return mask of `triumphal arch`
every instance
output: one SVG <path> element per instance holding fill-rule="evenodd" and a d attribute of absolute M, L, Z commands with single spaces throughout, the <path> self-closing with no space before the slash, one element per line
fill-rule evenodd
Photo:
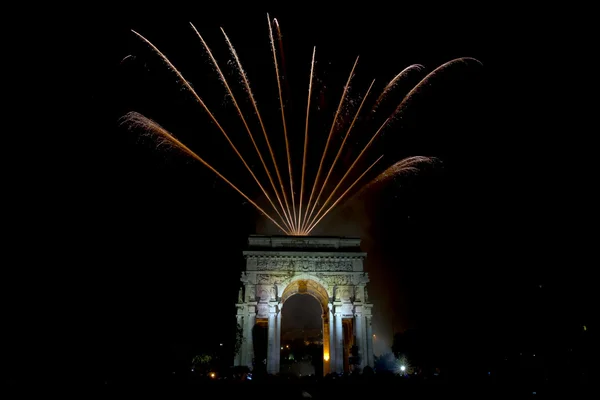
<path fill-rule="evenodd" d="M 368 275 L 364 270 L 365 253 L 360 250 L 360 238 L 297 236 L 274 236 L 250 235 L 248 242 L 248 249 L 243 253 L 247 264 L 241 275 L 242 286 L 237 301 L 237 322 L 243 333 L 243 340 L 240 350 L 234 360 L 234 364 L 253 368 L 253 364 L 262 360 L 255 360 L 255 345 L 253 341 L 253 331 L 258 324 L 267 328 L 266 368 L 268 373 L 275 374 L 279 372 L 280 366 L 281 325 L 282 308 L 286 300 L 295 294 L 310 295 L 317 299 L 322 308 L 323 354 L 323 374 L 348 372 L 350 365 L 349 361 L 353 345 L 358 351 L 358 359 L 353 357 L 352 365 L 360 367 L 373 366 L 374 362 L 371 323 L 372 305 L 368 300 L 366 285 L 369 281 Z"/>

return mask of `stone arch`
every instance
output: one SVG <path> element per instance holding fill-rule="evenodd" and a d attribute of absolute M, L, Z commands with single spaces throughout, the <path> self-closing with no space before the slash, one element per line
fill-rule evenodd
<path fill-rule="evenodd" d="M 327 289 L 327 285 L 318 278 L 314 276 L 306 274 L 301 274 L 288 279 L 283 284 L 284 288 L 281 295 L 281 304 L 283 305 L 288 298 L 295 294 L 307 294 L 312 296 L 321 304 L 323 313 L 327 312 L 329 304 L 330 295 Z"/>
<path fill-rule="evenodd" d="M 360 357 L 351 364 L 361 368 L 366 365 L 373 366 L 374 360 L 371 325 L 372 305 L 368 300 L 366 286 L 369 280 L 363 264 L 366 253 L 360 251 L 360 238 L 326 237 L 301 237 L 250 235 L 248 242 L 248 249 L 243 252 L 247 264 L 240 278 L 244 288 L 236 306 L 236 315 L 238 326 L 242 327 L 244 340 L 234 360 L 235 365 L 245 365 L 253 368 L 257 360 L 254 348 L 252 330 L 257 324 L 267 329 L 267 360 L 258 360 L 266 363 L 268 373 L 276 374 L 280 367 L 280 334 L 283 305 L 293 294 L 309 294 L 322 305 L 324 372 L 344 373 L 350 371 L 349 349 L 354 345 L 358 346 Z"/>

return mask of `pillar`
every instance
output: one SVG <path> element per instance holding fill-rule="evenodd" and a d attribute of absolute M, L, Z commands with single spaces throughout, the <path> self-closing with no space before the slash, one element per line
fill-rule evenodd
<path fill-rule="evenodd" d="M 252 336 L 251 335 L 251 328 L 249 322 L 249 314 L 247 309 L 245 315 L 242 320 L 243 322 L 242 329 L 243 327 L 243 341 L 241 346 L 240 355 L 240 361 L 241 365 L 248 365 L 248 354 L 249 340 Z"/>
<path fill-rule="evenodd" d="M 366 315 L 366 335 L 367 347 L 367 361 L 366 365 L 371 366 L 369 367 L 374 367 L 373 341 L 372 329 L 371 322 L 371 316 Z"/>
<path fill-rule="evenodd" d="M 366 342 L 365 340 L 364 317 L 361 311 L 355 314 L 355 327 L 356 345 L 358 348 L 358 352 L 360 361 L 359 366 L 362 370 L 363 367 L 364 369 L 366 353 L 367 354 L 365 346 Z"/>
<path fill-rule="evenodd" d="M 363 368 L 370 364 L 368 364 L 368 346 L 369 340 L 367 332 L 367 326 L 366 317 L 363 313 L 361 321 L 362 321 L 362 336 L 363 340 L 362 340 L 361 361 L 361 368 Z"/>
<path fill-rule="evenodd" d="M 244 350 L 245 340 L 244 341 L 243 339 L 240 347 L 237 352 L 234 356 L 234 366 L 238 366 L 243 365 L 242 355 Z M 238 310 L 238 314 L 236 315 L 237 319 L 236 332 L 236 341 L 237 339 L 237 332 L 238 326 L 244 328 L 244 321 L 243 314 L 240 314 Z"/>
<path fill-rule="evenodd" d="M 323 344 L 323 376 L 327 375 L 330 371 L 330 325 L 328 317 L 328 311 L 326 310 L 322 315 L 322 322 Z"/>
<path fill-rule="evenodd" d="M 276 368 L 276 364 L 275 351 L 280 349 L 276 347 L 276 306 L 271 305 L 269 306 L 268 323 L 268 335 L 267 358 L 267 373 L 272 374 L 277 373 Z"/>
<path fill-rule="evenodd" d="M 244 325 L 244 341 L 245 347 L 242 355 L 242 359 L 243 365 L 248 366 L 251 370 L 253 367 L 254 350 L 253 341 L 253 329 L 255 325 L 256 313 L 255 306 L 248 306 L 248 310 L 246 318 L 246 322 Z"/>
<path fill-rule="evenodd" d="M 329 364 L 329 372 L 332 373 L 336 372 L 336 360 L 335 356 L 336 352 L 335 349 L 336 345 L 335 338 L 336 327 L 333 310 L 333 305 L 329 303 Z"/>
<path fill-rule="evenodd" d="M 335 351 L 336 359 L 335 368 L 335 372 L 340 373 L 344 373 L 344 362 L 343 357 L 344 353 L 343 348 L 343 338 L 342 315 L 341 310 L 336 309 L 339 307 L 336 307 L 335 313 L 335 329 L 336 333 L 335 342 Z"/>
<path fill-rule="evenodd" d="M 277 374 L 280 370 L 281 344 L 281 326 L 282 312 L 282 308 L 280 304 L 277 309 L 276 328 L 276 338 L 275 353 L 276 357 L 275 358 L 276 372 Z"/>

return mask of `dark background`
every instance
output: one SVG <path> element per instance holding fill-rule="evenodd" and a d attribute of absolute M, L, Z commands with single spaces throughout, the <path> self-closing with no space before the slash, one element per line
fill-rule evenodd
<path fill-rule="evenodd" d="M 392 334 L 411 328 L 433 333 L 446 353 L 455 355 L 458 365 L 474 365 L 509 351 L 566 348 L 576 341 L 583 325 L 590 327 L 590 286 L 585 249 L 591 246 L 591 235 L 584 234 L 593 215 L 583 211 L 591 204 L 588 149 L 584 149 L 582 84 L 592 79 L 584 62 L 573 68 L 572 56 L 585 44 L 568 40 L 561 27 L 549 22 L 550 14 L 460 7 L 430 10 L 412 6 L 332 7 L 326 10 L 303 6 L 248 9 L 167 5 L 155 9 L 130 5 L 118 8 L 89 7 L 72 15 L 46 19 L 37 43 L 42 49 L 31 63 L 40 81 L 50 86 L 32 94 L 50 116 L 19 118 L 23 126 L 43 124 L 24 140 L 40 148 L 34 155 L 8 154 L 14 161 L 8 182 L 18 195 L 8 219 L 14 251 L 6 281 L 7 327 L 11 334 L 5 346 L 9 380 L 84 377 L 98 382 L 128 378 L 153 379 L 188 366 L 191 355 L 214 348 L 219 343 L 231 344 L 242 251 L 250 233 L 276 233 L 248 203 L 201 165 L 176 152 L 157 147 L 154 141 L 119 127 L 118 118 L 135 110 L 160 123 L 256 198 L 260 195 L 222 137 L 164 64 L 130 30 L 140 32 L 165 53 L 236 136 L 247 154 L 252 151 L 217 79 L 188 21 L 202 33 L 223 67 L 229 58 L 218 27 L 223 27 L 235 45 L 271 132 L 278 132 L 277 92 L 268 38 L 266 11 L 282 25 L 291 132 L 301 140 L 312 45 L 317 45 L 318 90 L 323 89 L 313 129 L 325 135 L 352 63 L 361 55 L 351 89 L 355 99 L 377 78 L 374 95 L 401 69 L 416 62 L 425 65 L 424 74 L 455 57 L 472 56 L 484 64 L 454 67 L 417 95 L 406 113 L 375 144 L 369 159 L 385 154 L 383 167 L 411 154 L 436 156 L 442 162 L 353 201 L 323 222 L 317 234 L 362 236 L 371 281 L 370 294 L 376 308 L 374 332 L 391 342 Z M 423 75 L 416 74 L 398 87 L 397 97 L 408 91 Z M 368 139 L 369 126 L 355 136 Z M 320 156 L 318 139 L 310 143 Z"/>

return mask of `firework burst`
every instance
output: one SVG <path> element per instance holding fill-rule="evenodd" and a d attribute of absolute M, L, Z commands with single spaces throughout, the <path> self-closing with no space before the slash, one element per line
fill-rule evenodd
<path fill-rule="evenodd" d="M 344 201 L 355 188 L 383 157 L 379 156 L 354 180 L 349 179 L 350 174 L 382 131 L 403 112 L 413 96 L 435 76 L 453 64 L 473 62 L 481 64 L 478 60 L 467 57 L 455 59 L 441 65 L 428 74 L 410 90 L 394 110 L 374 132 L 322 203 L 320 202 L 350 134 L 373 87 L 374 79 L 362 99 L 344 135 L 336 154 L 328 168 L 325 162 L 334 132 L 341 123 L 344 104 L 356 102 L 348 99 L 350 85 L 358 61 L 357 57 L 342 91 L 320 159 L 308 198 L 305 194 L 307 161 L 307 150 L 309 139 L 309 119 L 313 88 L 316 48 L 313 48 L 309 79 L 304 131 L 304 139 L 298 196 L 294 188 L 294 167 L 282 91 L 282 76 L 279 65 L 279 59 L 283 60 L 280 24 L 267 14 L 269 37 L 281 116 L 281 128 L 285 145 L 285 155 L 288 178 L 286 183 L 276 159 L 276 155 L 245 71 L 232 42 L 223 29 L 221 29 L 233 60 L 231 64 L 237 70 L 261 127 L 262 135 L 266 143 L 271 161 L 268 165 L 256 141 L 255 136 L 222 70 L 208 45 L 194 25 L 190 24 L 216 71 L 243 124 L 267 176 L 271 191 L 266 189 L 244 157 L 213 113 L 181 73 L 159 49 L 141 34 L 132 31 L 148 45 L 177 76 L 182 85 L 189 91 L 219 130 L 258 186 L 272 208 L 265 210 L 208 162 L 153 120 L 135 112 L 131 112 L 122 117 L 121 123 L 131 129 L 140 129 L 153 135 L 162 143 L 168 143 L 204 165 L 230 186 L 287 235 L 308 235 L 340 202 Z M 420 164 L 433 162 L 434 158 L 417 156 L 398 161 L 360 189 L 359 193 L 394 176 L 411 171 L 417 171 Z M 413 64 L 404 69 L 388 82 L 381 93 L 372 104 L 370 114 L 375 113 L 390 91 L 410 73 L 423 71 L 424 67 L 419 64 Z M 279 53 L 275 47 L 274 29 L 279 43 Z M 327 171 L 322 182 L 320 180 L 324 167 Z"/>

